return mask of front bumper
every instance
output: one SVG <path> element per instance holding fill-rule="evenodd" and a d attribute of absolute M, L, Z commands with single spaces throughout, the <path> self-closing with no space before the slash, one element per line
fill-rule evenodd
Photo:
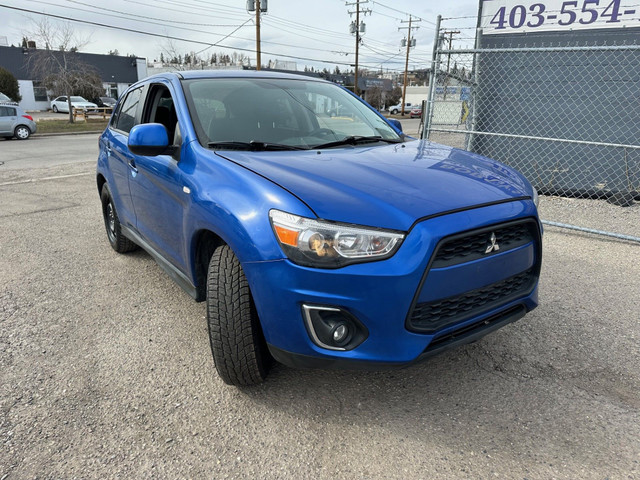
<path fill-rule="evenodd" d="M 406 327 L 406 319 L 421 291 L 423 280 L 436 245 L 441 239 L 461 232 L 528 217 L 537 217 L 531 201 L 517 201 L 455 213 L 430 219 L 416 224 L 409 233 L 399 250 L 392 258 L 383 261 L 353 265 L 334 270 L 313 269 L 296 265 L 287 260 L 245 263 L 243 267 L 250 284 L 267 343 L 275 358 L 285 364 L 296 366 L 355 368 L 374 368 L 400 366 L 412 363 L 459 344 L 469 342 L 518 319 L 537 306 L 537 286 L 522 297 L 509 299 L 478 315 L 427 333 L 411 331 Z M 333 351 L 319 347 L 310 338 L 302 317 L 302 304 L 338 306 L 353 315 L 366 326 L 369 334 L 363 343 L 350 351 Z M 514 274 L 508 266 L 523 261 L 513 253 L 505 252 L 493 257 L 490 268 L 482 271 L 478 262 L 469 265 L 466 270 L 458 268 L 441 278 L 457 293 L 463 285 L 474 286 L 493 283 Z M 439 286 L 436 290 L 446 294 L 447 288 Z M 539 265 L 540 258 L 530 259 Z"/>

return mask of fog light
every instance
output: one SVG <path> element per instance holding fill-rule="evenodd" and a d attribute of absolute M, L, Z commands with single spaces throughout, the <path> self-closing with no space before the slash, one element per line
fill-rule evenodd
<path fill-rule="evenodd" d="M 342 346 L 347 344 L 351 337 L 350 330 L 345 323 L 340 323 L 335 326 L 333 330 L 333 335 L 332 335 L 334 343 L 339 346 Z"/>
<path fill-rule="evenodd" d="M 323 348 L 334 350 L 351 350 L 363 342 L 368 337 L 368 331 L 353 315 L 339 308 L 324 306 L 303 305 L 303 314 L 309 335 L 315 344 Z"/>

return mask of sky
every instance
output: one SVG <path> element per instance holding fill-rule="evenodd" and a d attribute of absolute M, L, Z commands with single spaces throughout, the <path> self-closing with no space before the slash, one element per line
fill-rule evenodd
<path fill-rule="evenodd" d="M 51 15 L 154 34 L 148 35 L 67 20 L 81 38 L 90 40 L 80 51 L 105 54 L 115 49 L 122 55 L 132 54 L 150 60 L 160 59 L 160 52 L 174 50 L 180 53 L 199 52 L 203 58 L 214 53 L 230 53 L 235 49 L 246 49 L 243 53 L 251 58 L 251 64 L 255 65 L 255 15 L 246 12 L 246 0 L 112 0 L 108 2 L 87 0 L 0 0 L 0 37 L 7 37 L 8 44 L 20 44 L 23 36 L 29 37 L 34 30 L 33 22 L 40 21 L 45 13 L 54 27 L 64 21 Z M 417 42 L 410 54 L 410 69 L 429 67 L 434 37 L 436 17 L 442 14 L 444 29 L 461 31 L 454 38 L 454 46 L 467 46 L 472 44 L 479 0 L 452 0 L 441 2 L 430 0 L 360 0 L 361 10 L 367 11 L 360 19 L 367 25 L 360 49 L 359 62 L 361 67 L 376 70 L 404 71 L 406 49 L 399 46 L 407 31 L 409 15 L 419 28 L 411 31 Z M 273 59 L 296 62 L 299 71 L 308 66 L 333 70 L 337 64 L 342 70 L 355 63 L 355 37 L 349 33 L 349 24 L 356 19 L 348 11 L 355 11 L 355 0 L 268 0 L 268 12 L 262 16 L 261 29 L 262 65 Z M 16 9 L 30 10 L 37 13 L 23 12 Z M 176 37 L 181 40 L 170 40 L 166 37 Z"/>

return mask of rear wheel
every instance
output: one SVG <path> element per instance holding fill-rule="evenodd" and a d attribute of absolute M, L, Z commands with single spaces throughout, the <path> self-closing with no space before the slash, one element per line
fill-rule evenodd
<path fill-rule="evenodd" d="M 267 375 L 271 361 L 247 280 L 238 259 L 228 245 L 222 245 L 214 251 L 209 265 L 207 281 L 207 318 L 212 352 L 217 372 L 225 383 L 238 386 L 254 385 L 263 381 Z"/>
<path fill-rule="evenodd" d="M 123 235 L 117 213 L 109 190 L 105 184 L 102 189 L 101 194 L 101 198 L 104 221 L 108 239 L 110 244 L 115 251 L 119 253 L 126 253 L 134 250 L 138 248 L 136 244 Z"/>
<path fill-rule="evenodd" d="M 31 132 L 29 128 L 25 126 L 21 125 L 17 127 L 16 127 L 14 131 L 14 136 L 19 140 L 25 140 L 29 138 L 31 134 Z"/>

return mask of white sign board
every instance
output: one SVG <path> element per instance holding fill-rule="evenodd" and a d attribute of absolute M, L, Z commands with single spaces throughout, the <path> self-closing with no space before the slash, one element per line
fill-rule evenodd
<path fill-rule="evenodd" d="M 484 35 L 546 31 L 562 31 L 604 28 L 617 28 L 640 27 L 640 0 L 481 0 L 482 4 L 481 14 L 482 18 L 481 24 Z"/>

